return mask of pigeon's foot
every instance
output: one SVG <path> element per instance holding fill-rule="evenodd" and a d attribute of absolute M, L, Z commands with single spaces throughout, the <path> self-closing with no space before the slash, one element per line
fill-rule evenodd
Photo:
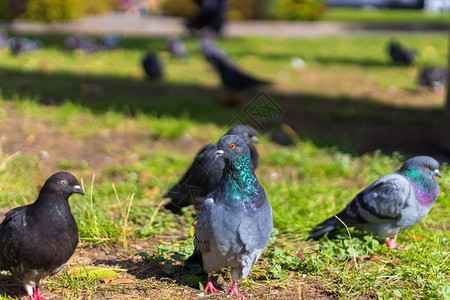
<path fill-rule="evenodd" d="M 35 292 L 30 296 L 30 300 L 48 300 L 40 295 L 40 291 L 39 287 L 36 287 Z"/>
<path fill-rule="evenodd" d="M 212 282 L 212 276 L 209 276 L 208 278 L 208 282 L 204 290 L 205 294 L 206 292 L 215 293 L 221 293 L 223 292 L 215 288 Z"/>
<path fill-rule="evenodd" d="M 237 289 L 237 285 L 235 281 L 233 284 L 232 290 L 228 291 L 229 292 L 228 297 L 236 296 L 237 297 L 247 297 L 251 295 L 247 294 L 240 294 Z"/>
<path fill-rule="evenodd" d="M 403 246 L 399 244 L 396 243 L 396 239 L 391 239 L 387 238 L 386 241 L 387 246 L 391 249 L 403 250 L 403 251 L 405 250 Z"/>

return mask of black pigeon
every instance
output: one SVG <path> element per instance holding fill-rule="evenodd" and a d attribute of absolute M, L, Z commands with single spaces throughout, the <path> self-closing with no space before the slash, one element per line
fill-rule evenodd
<path fill-rule="evenodd" d="M 399 42 L 395 41 L 391 41 L 389 45 L 389 54 L 393 62 L 397 64 L 405 65 L 409 65 L 413 63 L 415 59 L 416 55 L 416 50 L 412 49 L 402 46 Z"/>
<path fill-rule="evenodd" d="M 71 210 L 68 199 L 73 193 L 84 195 L 78 181 L 72 174 L 65 172 L 59 172 L 48 178 L 41 190 L 37 199 L 34 203 L 13 209 L 6 214 L 4 219 L 0 226 L 0 270 L 8 270 L 19 280 L 23 283 L 26 291 L 32 300 L 38 299 L 45 300 L 40 294 L 39 283 L 41 279 L 59 272 L 73 254 L 79 241 L 77 224 Z"/>
<path fill-rule="evenodd" d="M 153 80 L 157 80 L 161 78 L 162 76 L 163 70 L 163 66 L 161 61 L 156 53 L 148 52 L 145 56 L 142 62 L 142 66 L 143 66 L 145 72 L 149 79 Z"/>
<path fill-rule="evenodd" d="M 225 22 L 226 4 L 226 0 L 194 0 L 200 8 L 196 16 L 192 19 L 186 22 L 187 28 L 191 30 L 199 30 L 203 29 L 212 30 L 219 35 Z"/>
<path fill-rule="evenodd" d="M 420 86 L 422 86 L 434 88 L 441 88 L 445 83 L 447 79 L 447 69 L 445 68 L 433 66 L 425 66 L 421 69 L 418 82 Z"/>
<path fill-rule="evenodd" d="M 187 55 L 187 51 L 185 46 L 181 40 L 178 38 L 173 36 L 168 38 L 167 43 L 168 50 L 171 54 L 173 57 L 178 58 L 186 57 Z"/>
<path fill-rule="evenodd" d="M 223 160 L 216 160 L 215 157 L 217 149 L 217 144 L 208 144 L 201 149 L 197 154 L 193 162 L 180 181 L 171 188 L 163 197 L 166 198 L 171 198 L 171 201 L 165 205 L 165 208 L 170 210 L 175 213 L 181 213 L 181 208 L 194 204 L 195 209 L 199 210 L 207 196 L 216 188 L 220 178 L 224 164 Z M 244 125 L 238 125 L 229 130 L 225 135 L 236 135 L 242 138 L 246 142 L 250 149 L 251 161 L 254 168 L 256 169 L 259 159 L 259 155 L 256 149 L 251 143 L 259 142 L 256 137 L 257 134 L 254 128 Z"/>
<path fill-rule="evenodd" d="M 224 86 L 231 90 L 238 91 L 251 88 L 255 86 L 262 85 L 266 85 L 270 84 L 270 82 L 258 79 L 251 76 L 247 74 L 241 70 L 229 59 L 224 51 L 216 47 L 210 43 L 202 42 L 202 47 L 203 55 L 219 74 L 221 78 L 222 82 Z"/>

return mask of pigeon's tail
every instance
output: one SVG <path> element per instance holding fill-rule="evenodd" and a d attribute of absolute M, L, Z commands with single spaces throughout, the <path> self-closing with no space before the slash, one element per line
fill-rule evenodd
<path fill-rule="evenodd" d="M 318 225 L 317 224 L 317 229 L 313 230 L 310 235 L 310 238 L 316 239 L 321 237 L 327 233 L 341 228 L 345 226 L 339 221 L 339 219 L 335 217 L 337 216 L 333 216 Z M 339 213 L 338 215 L 339 218 Z"/>
<path fill-rule="evenodd" d="M 314 230 L 310 233 L 310 238 L 315 239 L 319 238 L 326 234 L 328 232 L 335 231 L 333 230 L 338 229 L 334 226 L 326 226 L 326 227 Z"/>
<path fill-rule="evenodd" d="M 326 233 L 342 228 L 346 226 L 351 227 L 368 222 L 359 214 L 357 202 L 361 200 L 362 194 L 363 193 L 359 193 L 354 200 L 349 203 L 343 210 L 336 215 L 329 218 L 323 222 L 317 225 L 317 229 L 313 230 L 309 236 L 314 239 L 318 238 L 322 236 Z"/>

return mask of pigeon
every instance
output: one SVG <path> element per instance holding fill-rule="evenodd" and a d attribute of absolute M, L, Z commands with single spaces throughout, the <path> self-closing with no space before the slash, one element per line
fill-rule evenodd
<path fill-rule="evenodd" d="M 236 135 L 227 135 L 218 140 L 216 156 L 224 158 L 225 166 L 218 187 L 205 201 L 200 212 L 197 216 L 194 235 L 194 244 L 195 250 L 201 253 L 203 261 L 203 268 L 208 274 L 208 281 L 204 291 L 214 293 L 219 292 L 212 283 L 212 273 L 230 265 L 233 284 L 228 296 L 244 297 L 248 295 L 238 293 L 236 282 L 241 279 L 245 279 L 251 269 L 267 246 L 272 230 L 272 210 L 267 198 L 263 187 L 257 180 L 250 158 L 250 151 L 245 141 Z"/>
<path fill-rule="evenodd" d="M 434 88 L 441 88 L 445 83 L 447 79 L 447 69 L 442 67 L 430 66 L 425 66 L 421 69 L 418 81 L 419 85 L 422 86 Z"/>
<path fill-rule="evenodd" d="M 192 31 L 206 29 L 214 31 L 214 32 L 219 35 L 225 22 L 226 4 L 226 0 L 194 0 L 200 8 L 196 16 L 192 19 L 186 22 L 186 27 Z"/>
<path fill-rule="evenodd" d="M 178 58 L 186 57 L 187 55 L 187 51 L 185 46 L 181 40 L 176 37 L 173 36 L 168 38 L 167 43 L 168 50 L 171 54 L 173 57 Z"/>
<path fill-rule="evenodd" d="M 163 66 L 161 61 L 156 53 L 148 52 L 145 56 L 142 62 L 143 67 L 145 72 L 146 73 L 148 78 L 152 80 L 156 80 L 161 79 L 163 71 Z"/>
<path fill-rule="evenodd" d="M 344 227 L 343 222 L 350 227 L 354 226 L 359 227 L 380 237 L 386 238 L 387 247 L 401 249 L 400 245 L 395 242 L 395 238 L 398 233 L 416 224 L 428 213 L 439 194 L 440 190 L 435 178 L 442 177 L 438 169 L 439 165 L 435 159 L 427 156 L 417 156 L 407 160 L 399 170 L 377 180 L 364 190 L 357 194 L 355 198 L 340 212 L 336 215 L 319 224 L 317 229 L 310 234 L 310 238 L 318 238 L 328 232 Z"/>
<path fill-rule="evenodd" d="M 215 190 L 219 181 L 224 164 L 223 160 L 215 160 L 215 156 L 217 149 L 217 144 L 207 144 L 197 154 L 193 162 L 180 181 L 171 188 L 163 197 L 166 198 L 171 198 L 171 201 L 165 205 L 165 208 L 170 210 L 175 213 L 181 213 L 181 208 L 193 204 L 196 210 L 200 210 L 203 202 L 209 194 Z M 245 125 L 239 125 L 230 129 L 226 134 L 229 135 L 237 135 L 244 139 L 250 149 L 252 166 L 256 169 L 259 159 L 259 155 L 252 143 L 258 143 L 257 134 L 253 127 Z"/>
<path fill-rule="evenodd" d="M 394 63 L 404 65 L 409 65 L 413 63 L 415 59 L 416 55 L 416 50 L 412 49 L 402 46 L 399 42 L 395 41 L 391 41 L 389 45 L 389 54 Z"/>
<path fill-rule="evenodd" d="M 258 79 L 251 76 L 242 71 L 229 59 L 224 51 L 216 47 L 209 42 L 208 43 L 206 38 L 201 41 L 202 46 L 202 50 L 203 54 L 206 59 L 213 67 L 219 74 L 222 82 L 225 87 L 229 89 L 234 91 L 238 91 L 248 89 L 260 85 L 267 85 L 271 82 Z"/>
<path fill-rule="evenodd" d="M 31 300 L 46 300 L 40 294 L 39 282 L 42 278 L 53 275 L 59 272 L 73 254 L 79 241 L 77 224 L 69 206 L 68 199 L 73 193 L 84 195 L 78 181 L 72 174 L 65 172 L 58 172 L 48 178 L 41 190 L 36 201 L 32 204 L 15 208 L 8 212 L 0 226 L 0 269 L 9 271 L 24 284 L 25 289 Z"/>
<path fill-rule="evenodd" d="M 42 47 L 42 43 L 39 39 L 35 39 L 31 40 L 27 38 L 19 37 L 13 37 L 13 38 L 8 39 L 7 44 L 10 50 L 13 55 L 18 55 L 25 52 L 30 52 L 38 49 Z"/>

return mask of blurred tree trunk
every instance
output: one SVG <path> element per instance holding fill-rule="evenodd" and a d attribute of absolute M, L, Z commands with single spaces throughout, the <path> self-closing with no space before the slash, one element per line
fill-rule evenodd
<path fill-rule="evenodd" d="M 445 151 L 450 153 L 450 25 L 449 28 L 449 32 L 448 53 L 448 64 L 447 81 L 446 102 L 445 114 L 444 119 L 444 123 L 442 129 L 441 144 L 443 147 Z"/>

